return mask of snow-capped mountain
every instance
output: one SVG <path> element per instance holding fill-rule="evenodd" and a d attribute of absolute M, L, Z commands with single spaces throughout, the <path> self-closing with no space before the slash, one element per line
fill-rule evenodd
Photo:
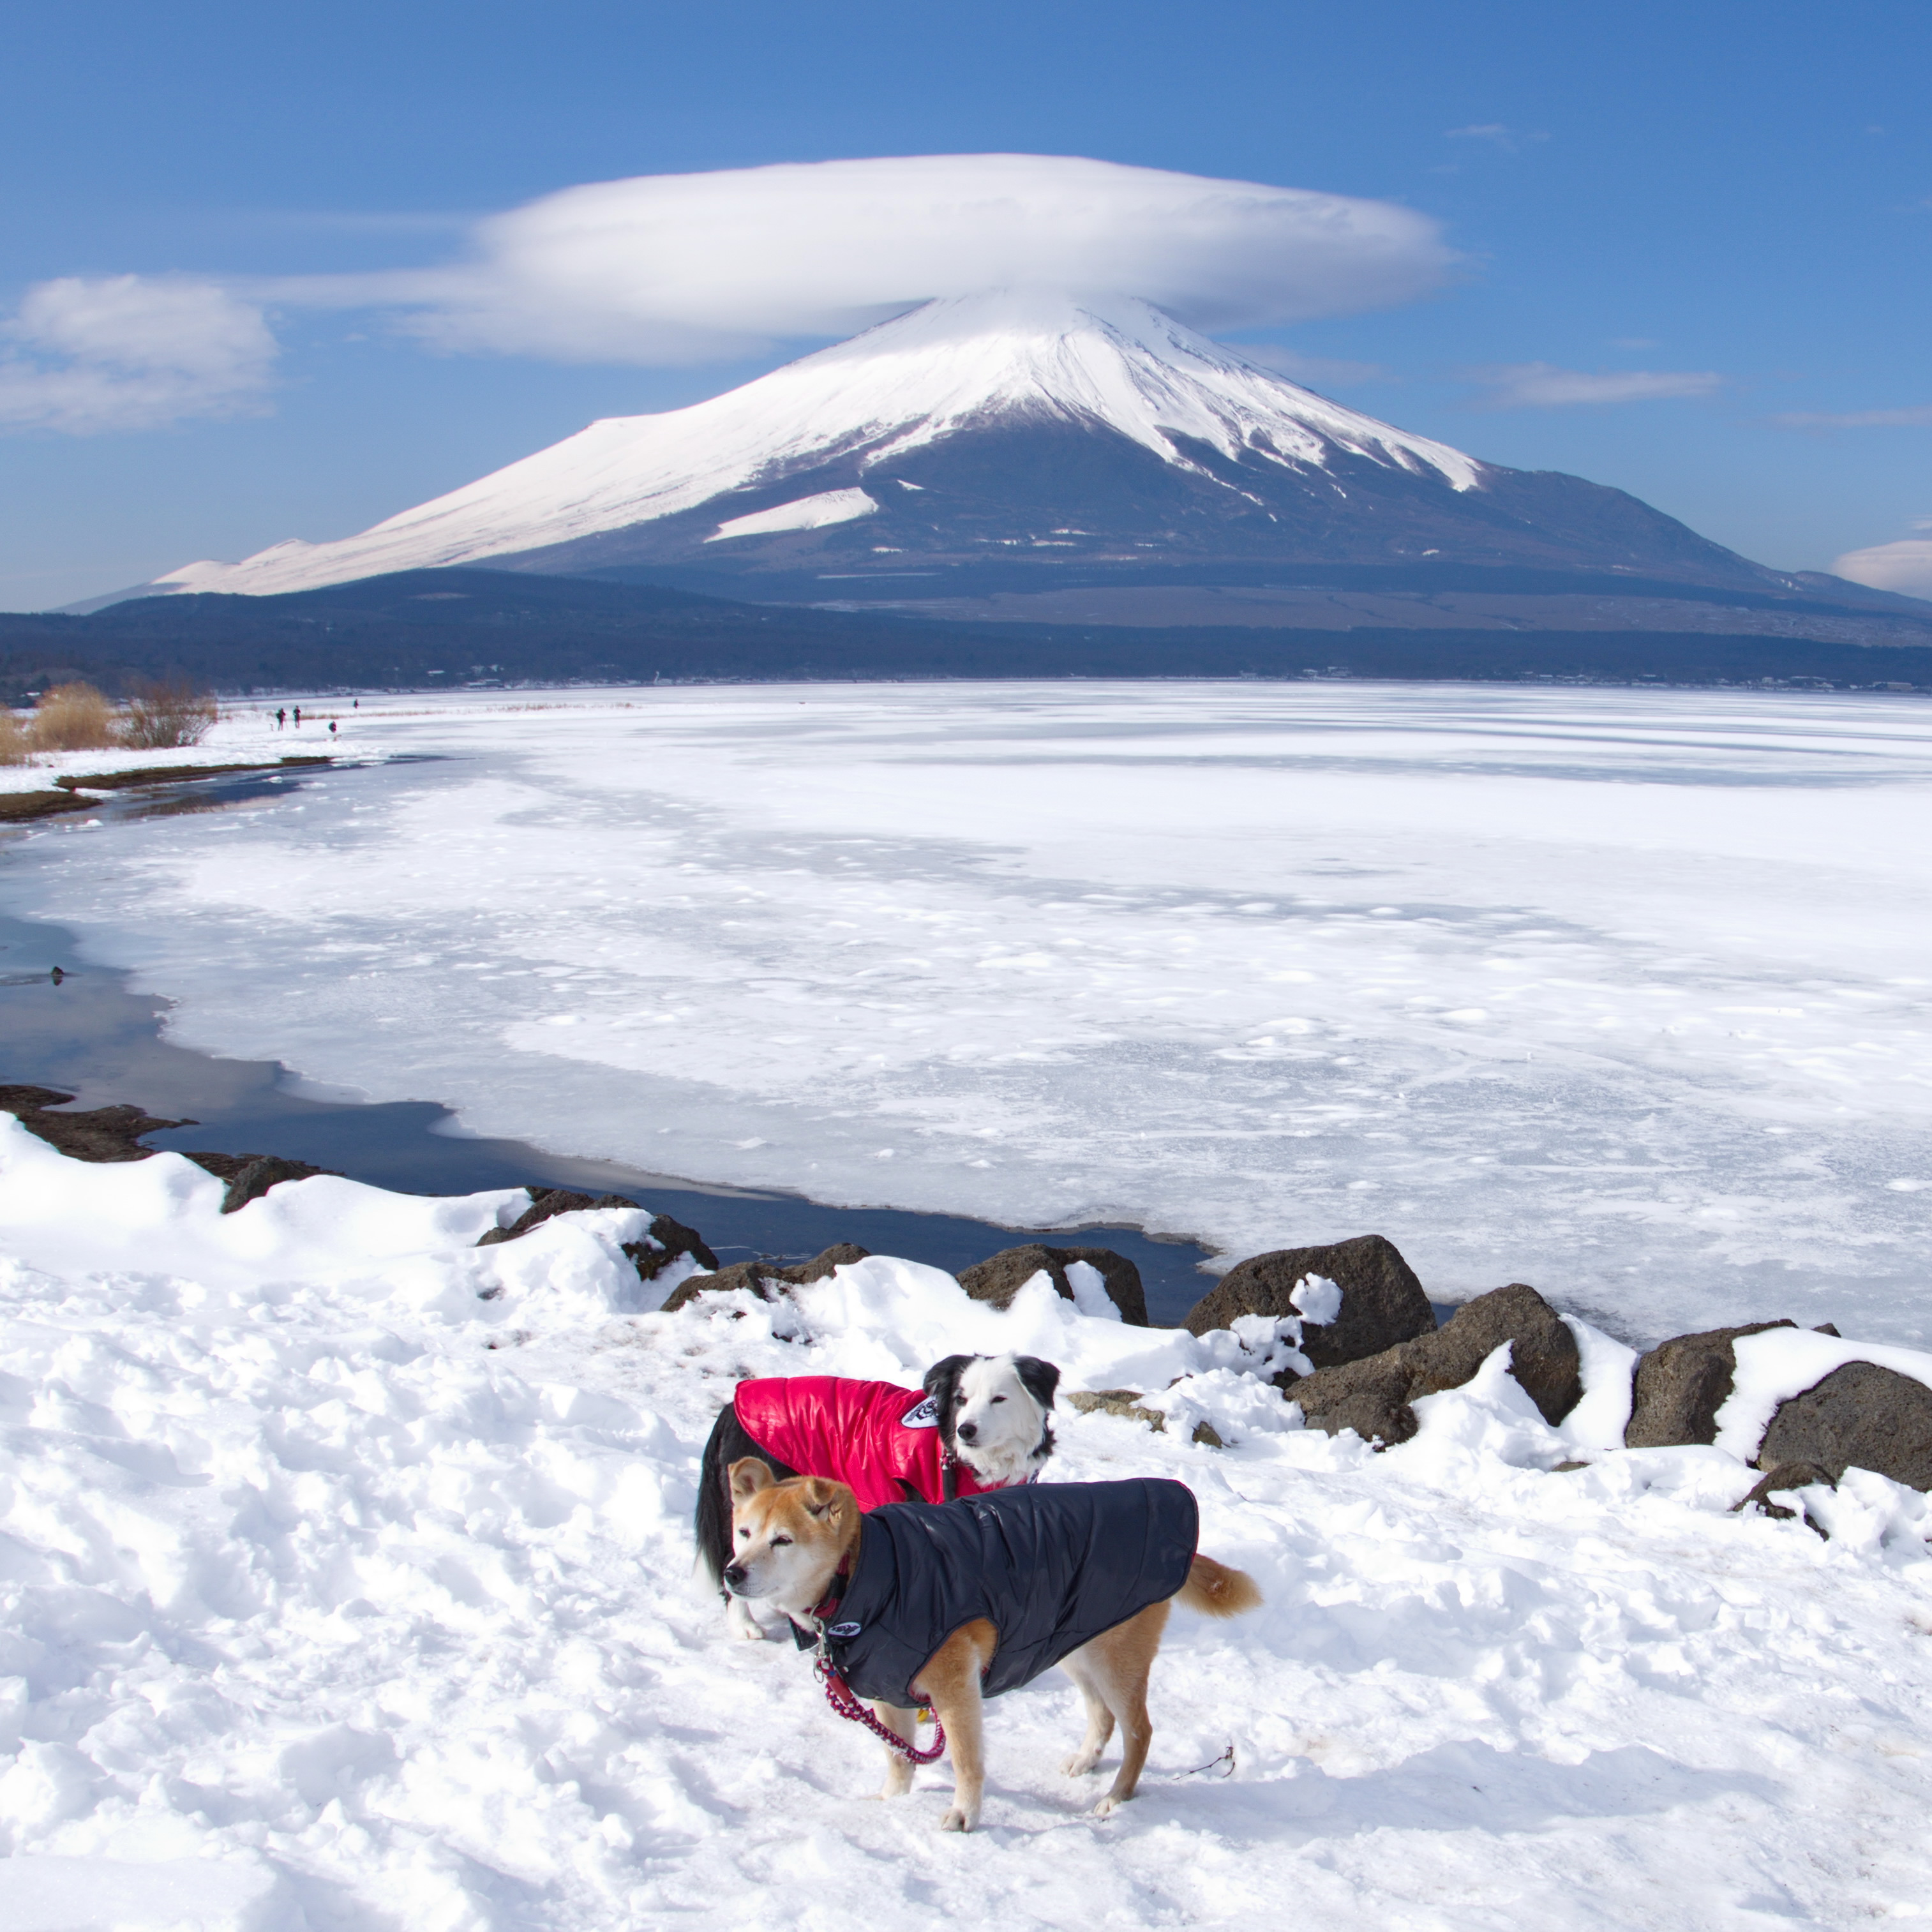
<path fill-rule="evenodd" d="M 1189 330 L 1145 303 L 1005 292 L 926 305 L 709 400 L 672 412 L 602 420 L 548 449 L 351 537 L 316 544 L 291 539 L 236 564 L 196 562 L 158 580 L 152 590 L 286 592 L 418 568 L 482 563 L 556 574 L 682 565 L 726 576 L 804 573 L 851 579 L 1024 559 L 1048 582 L 1058 566 L 1223 561 L 1458 562 L 1629 569 L 1709 581 L 1759 580 L 1765 573 L 1628 496 L 1565 476 L 1502 470 L 1334 403 Z"/>

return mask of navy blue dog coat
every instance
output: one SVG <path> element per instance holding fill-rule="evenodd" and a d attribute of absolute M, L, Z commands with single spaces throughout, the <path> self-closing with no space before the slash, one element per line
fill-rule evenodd
<path fill-rule="evenodd" d="M 865 1515 L 859 1556 L 842 1598 L 824 1615 L 829 1660 L 856 1695 L 908 1708 L 920 1703 L 910 1684 L 954 1631 L 976 1618 L 988 1618 L 998 1630 L 998 1646 L 982 1686 L 987 1696 L 1026 1684 L 1079 1647 L 1183 1588 L 1198 1544 L 1198 1505 L 1190 1489 L 1174 1480 L 1141 1479 L 1099 1484 L 1064 1484 L 994 1490 L 938 1505 L 913 1502 L 885 1505 Z"/>

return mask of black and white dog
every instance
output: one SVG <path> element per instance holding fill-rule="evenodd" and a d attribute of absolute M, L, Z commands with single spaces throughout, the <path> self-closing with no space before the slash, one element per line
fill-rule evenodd
<path fill-rule="evenodd" d="M 861 1510 L 908 1500 L 936 1502 L 1034 1480 L 1054 1446 L 1050 1417 L 1060 1372 L 1056 1366 L 1034 1357 L 953 1355 L 932 1366 L 918 1392 L 894 1384 L 826 1376 L 761 1378 L 742 1382 L 718 1414 L 704 1453 L 694 1528 L 701 1563 L 714 1586 L 730 1560 L 730 1466 L 748 1456 L 760 1459 L 780 1480 L 797 1475 L 825 1477 L 852 1488 Z M 739 1636 L 754 1639 L 764 1634 L 738 1597 L 728 1595 L 729 1622 Z"/>

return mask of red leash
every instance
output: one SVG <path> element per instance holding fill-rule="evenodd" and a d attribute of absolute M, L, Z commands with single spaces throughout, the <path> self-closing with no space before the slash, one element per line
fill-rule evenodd
<path fill-rule="evenodd" d="M 904 1756 L 911 1763 L 921 1765 L 933 1762 L 942 1755 L 946 1748 L 945 1733 L 935 1712 L 934 1718 L 934 1739 L 931 1746 L 922 1750 L 898 1735 L 860 1702 L 826 1658 L 821 1654 L 815 1661 L 814 1670 L 825 1686 L 828 1701 L 833 1710 L 843 1718 L 861 1723 L 890 1748 Z"/>

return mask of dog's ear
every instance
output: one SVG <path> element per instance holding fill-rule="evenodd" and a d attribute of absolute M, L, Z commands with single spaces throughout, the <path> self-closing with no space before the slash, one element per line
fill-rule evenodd
<path fill-rule="evenodd" d="M 805 1478 L 800 1487 L 800 1496 L 808 1514 L 816 1519 L 830 1519 L 838 1514 L 844 1502 L 852 1496 L 852 1492 L 846 1486 L 823 1478 Z"/>
<path fill-rule="evenodd" d="M 929 1368 L 922 1380 L 922 1388 L 934 1404 L 936 1421 L 941 1443 L 950 1450 L 952 1446 L 953 1424 L 958 1404 L 960 1378 L 967 1367 L 979 1358 L 964 1354 L 950 1356 Z"/>
<path fill-rule="evenodd" d="M 729 1469 L 730 1492 L 735 1508 L 760 1490 L 772 1485 L 776 1479 L 770 1467 L 760 1458 L 747 1457 L 733 1462 Z"/>
<path fill-rule="evenodd" d="M 929 1368 L 922 1379 L 923 1390 L 938 1402 L 945 1400 L 944 1392 L 956 1390 L 958 1378 L 966 1366 L 978 1358 L 970 1354 L 959 1354 L 947 1357 Z"/>
<path fill-rule="evenodd" d="M 1060 1372 L 1056 1364 L 1030 1356 L 1016 1356 L 1013 1365 L 1017 1378 L 1044 1412 L 1053 1407 Z"/>

